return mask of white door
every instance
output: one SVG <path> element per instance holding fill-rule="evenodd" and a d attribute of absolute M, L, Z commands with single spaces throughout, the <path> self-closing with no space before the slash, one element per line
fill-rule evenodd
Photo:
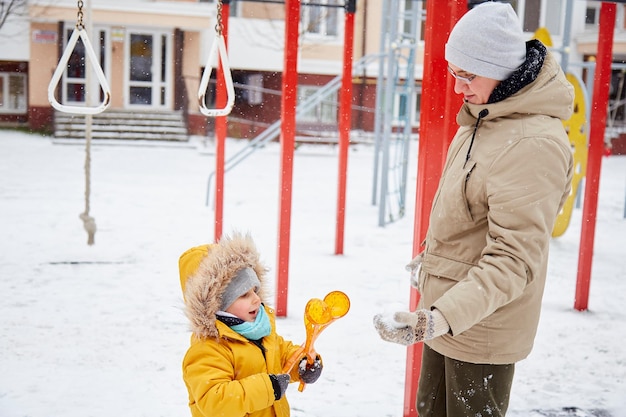
<path fill-rule="evenodd" d="M 134 108 L 171 109 L 171 81 L 172 77 L 170 64 L 172 60 L 171 45 L 171 38 L 169 34 L 164 32 L 144 31 L 134 31 L 130 30 L 126 39 L 126 85 L 125 104 L 127 108 Z"/>

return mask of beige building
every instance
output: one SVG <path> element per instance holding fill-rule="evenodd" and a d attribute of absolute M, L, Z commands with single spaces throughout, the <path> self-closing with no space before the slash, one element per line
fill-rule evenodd
<path fill-rule="evenodd" d="M 60 119 L 48 99 L 48 85 L 75 28 L 82 22 L 110 89 L 111 102 L 106 112 L 130 123 L 139 124 L 138 117 L 151 117 L 156 114 L 168 113 L 178 116 L 187 133 L 203 135 L 212 122 L 200 113 L 197 99 L 199 82 L 216 36 L 216 2 L 195 1 L 87 0 L 80 2 L 65 0 L 37 0 L 28 2 L 27 13 L 16 17 L 14 25 L 27 28 L 28 36 L 15 37 L 14 53 L 0 52 L 0 71 L 8 75 L 7 84 L 21 86 L 6 92 L 20 103 L 12 109 L 0 107 L 0 121 L 27 125 L 31 129 L 39 131 L 59 130 Z M 236 90 L 236 105 L 229 119 L 229 135 L 247 137 L 256 134 L 279 117 L 284 44 L 284 5 L 231 0 L 228 24 L 228 57 Z M 302 84 L 299 93 L 305 96 L 340 74 L 343 50 L 343 12 L 341 0 L 321 0 L 334 7 L 310 9 L 302 8 L 303 24 L 306 28 L 300 36 L 299 71 Z M 87 54 L 85 46 L 81 39 L 73 47 L 66 70 L 56 86 L 55 99 L 65 106 L 95 106 L 103 100 L 102 88 L 90 65 L 83 65 Z M 373 31 L 364 31 L 365 26 L 376 26 L 376 7 L 368 6 L 368 15 L 363 8 L 358 12 L 355 47 L 359 54 L 371 53 L 378 46 Z M 336 105 L 320 104 L 324 109 L 312 111 L 310 125 L 336 125 Z M 213 105 L 215 85 L 210 83 L 207 106 Z M 214 61 L 209 68 L 214 81 L 216 70 Z M 122 117 L 123 113 L 136 115 L 135 120 Z M 121 129 L 115 135 L 122 137 Z"/>
<path fill-rule="evenodd" d="M 108 115 L 101 137 L 185 140 L 189 134 L 206 134 L 214 122 L 200 113 L 197 97 L 199 84 L 216 34 L 216 1 L 164 0 L 16 0 L 24 6 L 10 14 L 0 30 L 0 125 L 25 126 L 33 130 L 72 136 L 71 121 L 76 118 L 54 110 L 48 99 L 48 89 L 52 75 L 80 18 L 80 12 L 100 67 L 110 87 L 110 106 L 102 115 Z M 229 136 L 251 138 L 280 117 L 283 58 L 285 43 L 285 5 L 248 0 L 230 0 L 228 24 L 228 57 L 235 88 L 235 106 L 229 117 Z M 554 43 L 553 50 L 563 58 L 569 70 L 584 78 L 587 73 L 584 63 L 596 50 L 600 1 L 549 0 L 511 0 L 530 36 L 539 27 L 548 27 Z M 344 43 L 344 0 L 316 0 L 329 7 L 301 5 L 298 69 L 298 99 L 303 100 L 341 74 Z M 403 13 L 413 8 L 423 11 L 425 2 L 409 0 L 357 0 L 354 33 L 354 61 L 383 52 L 384 5 L 392 3 Z M 82 42 L 78 42 L 55 89 L 55 99 L 67 106 L 95 106 L 103 99 L 98 79 L 83 64 L 86 52 Z M 381 67 L 374 60 L 354 73 L 352 128 L 370 133 L 374 129 L 376 109 L 376 88 Z M 336 93 L 298 118 L 298 125 L 303 131 L 337 129 L 337 97 Z M 423 48 L 422 27 L 414 32 L 415 44 L 414 95 L 398 106 L 416 130 L 418 125 Z M 619 5 L 614 47 L 615 61 L 621 63 L 626 56 L 626 32 L 624 28 L 624 6 Z M 207 95 L 207 106 L 213 105 L 215 84 L 210 84 Z M 614 87 L 612 99 L 618 103 L 626 94 Z M 616 70 L 613 81 L 617 87 L 624 73 Z M 623 112 L 615 111 L 613 120 L 623 122 Z M 562 55 L 564 42 L 569 42 L 568 55 Z M 216 62 L 208 66 L 214 79 Z M 571 22 L 565 21 L 569 9 Z M 563 39 L 568 29 L 571 36 Z"/>

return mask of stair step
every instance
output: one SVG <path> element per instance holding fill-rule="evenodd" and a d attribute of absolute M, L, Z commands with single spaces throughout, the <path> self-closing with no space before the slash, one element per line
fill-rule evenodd
<path fill-rule="evenodd" d="M 185 134 L 156 133 L 142 132 L 135 133 L 131 132 L 123 133 L 125 132 L 103 132 L 93 131 L 91 135 L 91 139 L 111 139 L 134 140 L 164 140 L 187 141 L 189 137 Z M 59 131 L 54 134 L 55 138 L 82 139 L 85 139 L 85 133 L 76 131 Z"/>
<path fill-rule="evenodd" d="M 186 134 L 186 130 L 184 126 L 174 125 L 144 125 L 112 124 L 100 124 L 96 125 L 92 125 L 92 130 L 115 132 L 113 131 L 119 131 L 122 126 L 124 131 L 145 132 L 173 132 Z M 68 131 L 85 131 L 85 125 L 71 124 L 70 125 L 64 124 L 56 124 L 56 130 L 59 131 L 63 130 Z"/>
<path fill-rule="evenodd" d="M 178 113 L 174 113 L 170 114 L 162 113 L 155 114 L 151 113 L 103 113 L 91 116 L 93 122 L 100 121 L 121 120 L 142 121 L 151 121 L 155 120 L 160 121 L 168 121 L 177 122 L 182 120 L 182 114 Z M 54 120 L 84 123 L 85 119 L 85 115 L 75 115 L 57 114 Z"/>
<path fill-rule="evenodd" d="M 181 111 L 147 111 L 143 112 L 133 111 L 107 111 L 92 116 L 91 135 L 92 139 L 138 140 L 189 141 L 189 136 Z M 55 117 L 55 131 L 54 136 L 58 138 L 85 139 L 85 116 L 56 112 Z"/>

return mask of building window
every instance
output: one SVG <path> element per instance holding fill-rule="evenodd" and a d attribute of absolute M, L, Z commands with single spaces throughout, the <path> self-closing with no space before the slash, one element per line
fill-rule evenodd
<path fill-rule="evenodd" d="M 247 88 L 245 92 L 245 96 L 244 98 L 248 103 L 250 105 L 259 105 L 263 103 L 263 74 L 249 74 L 246 78 L 246 84 Z"/>
<path fill-rule="evenodd" d="M 564 13 L 562 5 L 562 0 L 550 0 L 545 3 L 545 9 L 544 26 L 548 29 L 550 33 L 558 36 L 562 35 L 562 24 Z"/>
<path fill-rule="evenodd" d="M 415 94 L 415 105 L 413 111 L 413 117 L 412 122 L 413 126 L 419 126 L 420 122 L 421 112 L 421 97 L 422 99 L 421 91 L 421 87 L 419 87 Z"/>
<path fill-rule="evenodd" d="M 299 117 L 299 121 L 309 123 L 332 124 L 337 124 L 337 92 L 333 92 L 323 100 L 315 105 L 314 107 Z M 322 87 L 312 86 L 298 86 L 298 105 L 302 102 L 310 97 L 318 91 Z"/>
<path fill-rule="evenodd" d="M 419 1 L 417 5 L 416 5 L 420 10 L 420 29 L 419 40 L 424 42 L 425 28 L 426 10 L 426 6 L 425 1 Z"/>
<path fill-rule="evenodd" d="M 230 0 L 229 5 L 229 16 L 232 17 L 239 17 L 240 15 L 240 8 L 242 1 L 238 0 Z M 216 3 L 217 0 L 196 0 L 200 3 Z"/>
<path fill-rule="evenodd" d="M 541 27 L 545 27 L 553 36 L 561 36 L 563 31 L 564 5 L 564 0 L 510 0 L 502 2 L 510 3 L 520 17 L 523 27 L 524 32 L 534 32 Z"/>
<path fill-rule="evenodd" d="M 585 24 L 588 26 L 596 26 L 598 23 L 598 11 L 596 7 L 587 7 L 586 9 L 585 20 Z"/>
<path fill-rule="evenodd" d="M 599 24 L 600 7 L 601 3 L 596 1 L 588 1 L 586 6 L 585 21 L 585 26 L 588 28 L 597 28 Z"/>
<path fill-rule="evenodd" d="M 18 73 L 10 73 L 0 72 L 0 114 L 23 114 L 27 112 L 26 79 L 26 75 Z"/>
<path fill-rule="evenodd" d="M 524 32 L 534 32 L 541 27 L 545 27 L 553 36 L 561 36 L 564 24 L 563 20 L 565 13 L 564 7 L 565 3 L 564 0 L 498 0 L 503 3 L 509 3 L 517 13 L 522 23 Z M 469 0 L 469 7 L 472 8 L 489 0 Z"/>
<path fill-rule="evenodd" d="M 301 14 L 302 26 L 306 34 L 323 37 L 337 37 L 339 34 L 339 14 L 342 9 L 335 6 L 343 6 L 345 0 L 319 0 L 313 5 L 306 5 L 301 8 Z"/>
<path fill-rule="evenodd" d="M 395 107 L 398 111 L 394 123 L 395 126 L 403 126 L 405 121 L 408 121 L 412 127 L 418 127 L 420 119 L 421 95 L 421 87 L 418 87 L 414 94 L 410 99 L 407 95 L 396 95 L 394 99 Z"/>
<path fill-rule="evenodd" d="M 231 0 L 230 3 L 230 11 L 229 16 L 232 17 L 238 17 L 241 15 L 240 11 L 241 5 L 241 1 L 235 0 Z"/>
<path fill-rule="evenodd" d="M 540 26 L 541 0 L 525 0 L 524 15 L 520 17 L 522 17 L 523 24 L 523 28 L 524 32 L 535 32 Z"/>

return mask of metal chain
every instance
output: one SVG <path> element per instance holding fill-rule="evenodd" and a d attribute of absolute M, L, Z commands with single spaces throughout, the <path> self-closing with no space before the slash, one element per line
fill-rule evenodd
<path fill-rule="evenodd" d="M 84 29 L 83 18 L 83 9 L 82 11 L 83 6 L 83 2 L 82 0 L 78 0 L 77 3 L 78 8 L 77 17 L 77 22 L 76 27 L 80 30 Z"/>
<path fill-rule="evenodd" d="M 222 19 L 222 0 L 218 0 L 217 3 L 217 14 L 216 19 L 217 17 L 217 23 L 215 27 L 215 30 L 218 36 L 222 35 L 223 26 Z"/>

